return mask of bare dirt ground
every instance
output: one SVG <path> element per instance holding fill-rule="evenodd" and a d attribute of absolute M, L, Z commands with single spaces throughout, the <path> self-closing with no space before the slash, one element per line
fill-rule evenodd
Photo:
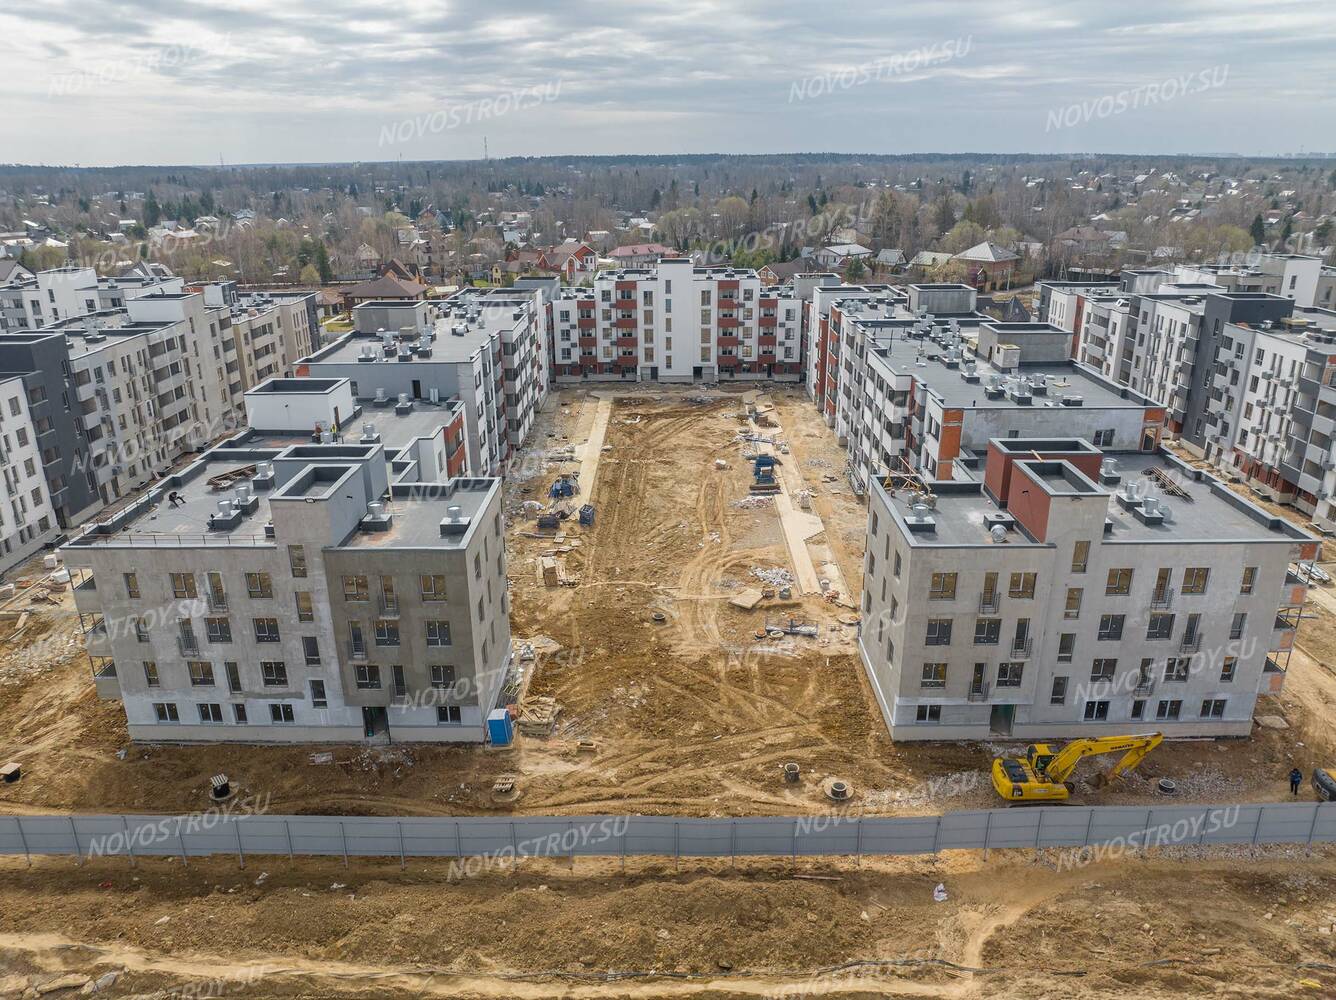
<path fill-rule="evenodd" d="M 106 995 L 297 997 L 623 998 L 836 997 L 1026 998 L 1319 997 L 1336 995 L 1336 857 L 1297 850 L 1224 854 L 1163 850 L 1143 859 L 1126 857 L 1075 868 L 1017 851 L 985 861 L 974 853 L 873 863 L 715 865 L 631 864 L 625 875 L 609 864 L 532 862 L 453 881 L 445 864 L 353 863 L 251 859 L 245 872 L 223 859 L 192 863 L 95 861 L 81 868 L 68 861 L 0 862 L 5 917 L 0 927 L 0 997 L 65 981 L 71 996 L 88 980 L 112 975 Z M 946 902 L 932 902 L 934 884 L 947 889 Z"/>
<path fill-rule="evenodd" d="M 460 880 L 446 865 L 249 858 L 244 872 L 233 859 L 128 861 L 0 860 L 0 997 L 29 995 L 68 975 L 66 996 L 111 973 L 104 995 L 293 997 L 642 998 L 869 997 L 1003 998 L 1336 997 L 1336 851 L 1171 849 L 1080 864 L 1052 853 L 1006 852 L 855 862 L 668 862 L 526 861 Z M 0 616 L 0 759 L 21 761 L 25 778 L 0 788 L 0 812 L 181 811 L 206 805 L 209 776 L 225 770 L 244 795 L 264 795 L 271 812 L 380 814 L 583 813 L 777 814 L 823 809 L 816 782 L 830 774 L 850 779 L 867 813 L 934 812 L 994 805 L 985 770 L 996 746 L 892 746 L 861 676 L 847 607 L 814 594 L 743 611 L 728 600 L 760 582 L 751 569 L 793 569 L 774 507 L 738 507 L 751 479 L 738 443 L 740 394 L 616 392 L 593 493 L 596 526 L 538 539 L 523 504 L 541 499 L 562 464 L 525 463 L 528 477 L 507 483 L 514 632 L 541 650 L 525 667 L 529 693 L 555 697 L 563 706 L 551 740 L 523 739 L 516 750 L 336 747 L 334 764 L 312 765 L 308 748 L 131 746 L 119 705 L 96 700 L 69 594 L 50 606 L 21 593 L 8 610 L 33 609 L 21 635 Z M 1087 800 L 1149 805 L 1155 776 L 1175 777 L 1183 801 L 1261 801 L 1287 798 L 1286 771 L 1336 760 L 1330 723 L 1336 703 L 1336 590 L 1316 587 L 1283 694 L 1258 709 L 1287 719 L 1289 730 L 1256 729 L 1254 740 L 1164 744 L 1133 777 Z M 865 511 L 843 480 L 843 454 L 801 393 L 767 393 L 790 448 L 784 467 L 800 474 L 826 530 L 806 542 L 812 561 L 858 596 Z M 600 399 L 571 390 L 555 396 L 535 438 L 534 454 L 587 440 Z M 790 616 L 819 625 L 817 638 L 757 639 L 762 624 Z M 544 587 L 536 560 L 555 552 L 577 587 Z M 494 802 L 490 783 L 503 772 L 520 776 L 519 801 Z M 804 769 L 800 786 L 784 785 L 778 767 L 791 759 Z M 949 899 L 932 902 L 939 881 Z"/>
<path fill-rule="evenodd" d="M 0 786 L 0 812 L 173 812 L 205 806 L 211 776 L 224 771 L 244 794 L 264 796 L 273 812 L 372 814 L 570 813 L 789 814 L 823 809 L 819 781 L 833 775 L 853 782 L 859 808 L 876 815 L 993 806 L 986 768 L 1000 746 L 988 744 L 891 745 L 854 653 L 851 609 L 816 595 L 769 601 L 749 612 L 728 603 L 745 588 L 769 586 L 751 575 L 753 568 L 793 570 L 774 506 L 738 507 L 752 479 L 738 440 L 741 392 L 609 390 L 606 396 L 566 389 L 549 402 L 520 478 L 507 483 L 514 633 L 546 650 L 524 665 L 530 694 L 555 697 L 563 706 L 552 739 L 523 738 L 514 750 L 428 747 L 335 747 L 333 764 L 311 764 L 310 748 L 129 745 L 120 706 L 96 699 L 69 594 L 52 607 L 21 593 L 8 610 L 33 609 L 23 633 L 7 641 L 12 625 L 0 620 L 0 758 L 23 764 L 23 782 Z M 1283 800 L 1290 767 L 1331 766 L 1336 750 L 1329 720 L 1336 700 L 1336 589 L 1315 587 L 1284 692 L 1258 708 L 1288 721 L 1289 731 L 1255 728 L 1251 741 L 1168 742 L 1143 763 L 1137 774 L 1084 800 L 1113 804 L 1148 804 L 1155 777 L 1173 777 L 1184 800 L 1222 802 Z M 826 525 L 806 546 L 818 569 L 846 580 L 847 603 L 857 604 L 866 510 L 843 478 L 843 452 L 800 390 L 771 390 L 765 396 L 791 450 L 780 459 L 812 492 L 812 510 Z M 592 530 L 569 523 L 562 538 L 538 537 L 524 503 L 541 501 L 557 472 L 578 469 L 579 462 L 548 463 L 543 455 L 587 440 L 602 396 L 613 403 L 592 497 L 598 514 Z M 764 623 L 792 617 L 819 625 L 817 638 L 756 639 Z M 538 578 L 538 558 L 555 551 L 579 586 L 548 588 Z M 502 774 L 519 775 L 521 795 L 514 803 L 493 800 L 491 785 Z M 798 762 L 805 778 L 797 787 L 781 781 L 780 766 Z M 594 752 L 579 750 L 580 740 L 594 740 Z"/>

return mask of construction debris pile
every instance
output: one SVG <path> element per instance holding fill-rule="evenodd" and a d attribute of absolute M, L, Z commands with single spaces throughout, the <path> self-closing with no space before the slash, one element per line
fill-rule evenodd
<path fill-rule="evenodd" d="M 774 498 L 770 495 L 752 495 L 731 501 L 731 506 L 741 509 L 754 509 L 772 507 Z"/>
<path fill-rule="evenodd" d="M 750 571 L 752 577 L 760 580 L 770 586 L 776 588 L 792 588 L 795 583 L 794 577 L 788 569 L 781 567 L 770 568 L 760 567 L 753 567 Z"/>
<path fill-rule="evenodd" d="M 551 736 L 561 709 L 559 704 L 553 697 L 534 696 L 525 699 L 517 721 L 518 729 L 522 735 L 546 739 Z"/>

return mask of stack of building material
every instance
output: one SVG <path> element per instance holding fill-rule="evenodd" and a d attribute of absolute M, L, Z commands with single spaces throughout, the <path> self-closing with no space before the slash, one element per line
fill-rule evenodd
<path fill-rule="evenodd" d="M 518 721 L 518 728 L 523 735 L 544 738 L 551 736 L 560 708 L 555 699 L 550 697 L 528 697 L 523 700 Z"/>

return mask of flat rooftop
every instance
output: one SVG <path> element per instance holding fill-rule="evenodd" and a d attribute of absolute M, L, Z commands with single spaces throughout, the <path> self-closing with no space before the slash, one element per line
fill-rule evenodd
<path fill-rule="evenodd" d="M 1109 452 L 1104 457 L 1113 463 L 1121 482 L 1095 484 L 1081 475 L 1048 469 L 1057 462 L 1045 460 L 1028 466 L 1055 495 L 1091 496 L 1101 492 L 1108 497 L 1108 517 L 1113 526 L 1104 534 L 1104 543 L 1166 543 L 1293 542 L 1312 538 L 1286 520 L 1252 504 L 1218 480 L 1165 453 Z M 934 532 L 909 532 L 912 545 L 992 545 L 986 516 L 1006 510 L 990 499 L 978 482 L 941 481 L 930 484 L 936 498 L 933 511 Z M 1144 495 L 1147 491 L 1171 511 L 1163 525 L 1145 524 L 1117 503 L 1114 493 L 1130 483 L 1136 483 Z M 912 518 L 912 493 L 902 489 L 892 496 L 878 480 L 872 486 L 903 519 Z M 1008 534 L 1008 545 L 1035 544 L 1017 527 Z M 1169 481 L 1184 494 L 1180 497 L 1162 484 Z"/>
<path fill-rule="evenodd" d="M 423 486 L 419 484 L 409 488 L 395 486 L 385 508 L 392 516 L 389 531 L 356 531 L 338 547 L 348 549 L 389 548 L 430 548 L 455 547 L 464 544 L 467 537 L 479 524 L 478 518 L 487 506 L 494 491 L 500 489 L 500 479 L 456 479 L 444 484 Z M 459 516 L 468 520 L 466 531 L 442 535 L 440 528 L 441 520 L 448 518 L 450 507 L 459 507 Z"/>
<path fill-rule="evenodd" d="M 435 405 L 423 400 L 414 401 L 413 411 L 401 415 L 396 412 L 394 404 L 378 409 L 363 399 L 360 411 L 344 418 L 341 430 L 342 444 L 359 444 L 364 424 L 373 424 L 380 435 L 388 459 L 415 439 L 432 435 L 452 420 L 459 403 L 453 400 Z M 296 444 L 317 444 L 309 430 L 292 431 L 252 429 L 235 439 L 240 447 L 281 449 Z"/>
<path fill-rule="evenodd" d="M 884 366 L 897 376 L 910 376 L 922 383 L 948 407 L 972 409 L 1035 408 L 1059 406 L 1062 396 L 1081 396 L 1083 407 L 1128 407 L 1143 408 L 1156 405 L 1145 396 L 1107 380 L 1092 370 L 1072 361 L 1065 362 L 1021 364 L 1017 373 L 1023 376 L 1044 375 L 1048 386 L 1046 394 L 1032 395 L 1030 404 L 1019 404 L 1007 395 L 990 399 L 985 390 L 989 376 L 1007 377 L 1008 373 L 996 368 L 988 361 L 965 349 L 962 361 L 952 366 L 945 361 L 947 350 L 931 340 L 895 336 L 875 338 L 866 356 L 870 367 Z M 970 382 L 964 379 L 965 362 L 972 362 L 980 381 Z"/>
<path fill-rule="evenodd" d="M 235 527 L 225 530 L 212 530 L 208 519 L 218 511 L 218 501 L 235 497 L 236 483 L 221 489 L 211 485 L 209 480 L 220 476 L 239 475 L 247 467 L 256 464 L 254 459 L 218 458 L 210 453 L 175 477 L 154 485 L 142 500 L 124 509 L 125 527 L 110 537 L 135 543 L 136 538 L 146 544 L 158 543 L 152 536 L 174 536 L 162 542 L 181 545 L 237 543 L 252 539 L 258 544 L 273 543 L 264 537 L 264 527 L 271 518 L 268 492 L 252 492 L 258 503 L 256 512 L 244 516 Z M 190 477 L 174 486 L 171 482 L 187 473 Z M 249 482 L 249 477 L 237 479 L 235 483 Z M 168 499 L 174 492 L 177 496 L 177 503 Z"/>

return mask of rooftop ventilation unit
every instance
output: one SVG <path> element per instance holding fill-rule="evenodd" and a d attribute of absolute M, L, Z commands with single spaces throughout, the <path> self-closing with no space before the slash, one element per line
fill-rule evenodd
<path fill-rule="evenodd" d="M 372 444 L 381 442 L 381 437 L 374 423 L 363 423 L 360 442 L 364 444 Z"/>
<path fill-rule="evenodd" d="M 362 531 L 371 532 L 384 532 L 390 530 L 392 523 L 392 515 L 381 501 L 371 501 L 367 507 L 367 512 L 361 520 L 359 526 Z"/>
<path fill-rule="evenodd" d="M 1031 390 L 1028 384 L 1020 380 L 1017 380 L 1008 386 L 1007 395 L 1018 405 L 1031 405 L 1032 401 L 1032 397 Z"/>
<path fill-rule="evenodd" d="M 443 537 L 462 534 L 466 532 L 471 521 L 459 506 L 452 505 L 447 508 L 447 516 L 439 522 L 440 535 Z"/>
<path fill-rule="evenodd" d="M 1036 395 L 1046 395 L 1048 387 L 1048 376 L 1043 373 L 1036 373 L 1030 377 L 1031 391 Z"/>
<path fill-rule="evenodd" d="M 413 402 L 408 393 L 402 392 L 398 394 L 398 399 L 395 405 L 395 411 L 397 415 L 405 415 L 412 412 L 413 408 Z"/>
<path fill-rule="evenodd" d="M 1005 512 L 997 511 L 984 514 L 984 523 L 990 530 L 996 527 L 1001 527 L 1004 531 L 1008 531 L 1014 528 L 1015 524 L 1015 518 L 1011 515 Z"/>
<path fill-rule="evenodd" d="M 428 389 L 430 402 L 434 405 L 439 405 L 440 401 L 440 392 L 439 388 L 434 386 Z"/>
<path fill-rule="evenodd" d="M 386 389 L 382 387 L 378 387 L 375 392 L 375 396 L 372 402 L 374 407 L 381 408 L 388 406 L 391 402 Z"/>
<path fill-rule="evenodd" d="M 1101 463 L 1099 474 L 1100 482 L 1105 485 L 1115 485 L 1121 482 L 1121 474 L 1117 471 L 1116 462 L 1113 458 L 1106 458 Z"/>
<path fill-rule="evenodd" d="M 1083 397 L 1076 395 L 1064 395 L 1061 399 L 1061 405 L 1069 407 L 1081 407 L 1084 403 Z"/>
<path fill-rule="evenodd" d="M 264 534 L 266 538 L 274 538 L 276 535 L 275 529 L 272 521 L 268 521 L 264 527 Z"/>
<path fill-rule="evenodd" d="M 935 532 L 935 519 L 932 515 L 932 510 L 926 503 L 915 502 L 904 519 L 910 531 L 916 533 Z"/>
<path fill-rule="evenodd" d="M 208 522 L 209 529 L 215 531 L 225 531 L 232 530 L 240 524 L 244 513 L 236 507 L 231 499 L 222 499 L 217 502 L 218 511 L 210 515 Z"/>
<path fill-rule="evenodd" d="M 267 490 L 273 488 L 275 479 L 274 464 L 270 461 L 263 461 L 256 464 L 256 472 L 251 481 L 253 488 L 257 490 Z"/>
<path fill-rule="evenodd" d="M 258 510 L 259 498 L 253 495 L 251 483 L 244 482 L 237 485 L 235 489 L 233 507 L 246 515 L 252 515 Z"/>
<path fill-rule="evenodd" d="M 398 347 L 397 354 L 397 360 L 400 362 L 411 362 L 415 356 L 413 350 L 408 344 L 403 344 Z"/>
<path fill-rule="evenodd" d="M 989 532 L 991 539 L 994 544 L 1003 544 L 1007 542 L 1008 529 L 1000 524 L 995 524 L 989 528 Z"/>
<path fill-rule="evenodd" d="M 357 359 L 358 363 L 372 363 L 376 361 L 378 357 L 378 352 L 374 346 L 369 344 L 361 346 L 359 355 Z"/>

